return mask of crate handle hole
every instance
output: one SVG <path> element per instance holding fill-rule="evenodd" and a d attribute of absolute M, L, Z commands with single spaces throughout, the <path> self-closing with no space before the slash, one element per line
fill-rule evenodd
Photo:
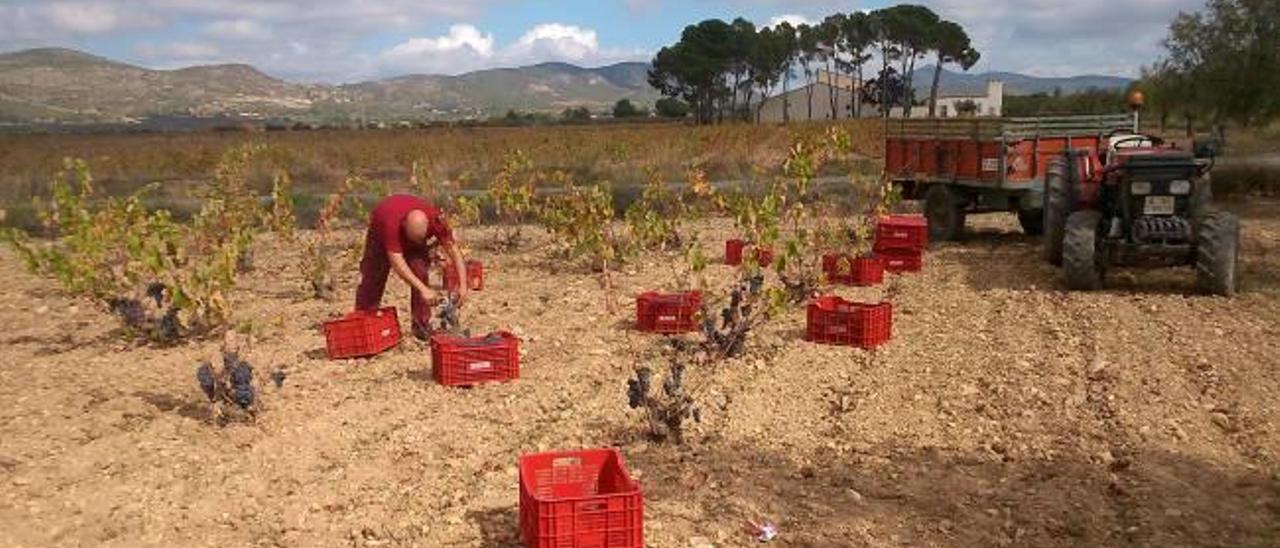
<path fill-rule="evenodd" d="M 560 457 L 552 460 L 552 466 L 556 468 L 575 466 L 581 466 L 581 458 L 577 457 Z"/>

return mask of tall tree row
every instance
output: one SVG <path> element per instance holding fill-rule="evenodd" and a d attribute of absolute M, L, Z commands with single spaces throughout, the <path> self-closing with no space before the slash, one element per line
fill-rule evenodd
<path fill-rule="evenodd" d="M 953 65 L 968 71 L 980 57 L 962 26 L 943 19 L 924 5 L 899 5 L 868 12 L 836 13 L 814 25 L 782 23 L 772 27 L 759 27 L 741 17 L 729 23 L 713 18 L 685 28 L 677 42 L 660 50 L 654 58 L 648 81 L 664 95 L 689 102 L 697 123 L 713 123 L 729 118 L 758 121 L 768 96 L 781 91 L 784 122 L 791 119 L 793 108 L 802 108 L 806 119 L 861 117 L 864 103 L 874 106 L 883 117 L 899 107 L 907 117 L 916 103 L 913 78 L 917 62 L 932 58 L 935 68 L 928 101 L 930 116 L 934 114 L 942 66 Z M 804 105 L 792 105 L 788 92 L 795 76 L 805 79 Z M 818 83 L 831 85 L 824 104 L 815 105 L 815 90 Z M 866 68 L 878 58 L 880 67 L 872 69 L 875 78 L 867 79 Z M 840 96 L 859 89 L 859 96 Z M 853 106 L 845 109 L 845 98 Z"/>

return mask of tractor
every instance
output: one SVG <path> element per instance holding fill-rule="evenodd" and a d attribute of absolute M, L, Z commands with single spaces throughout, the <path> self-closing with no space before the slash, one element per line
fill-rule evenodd
<path fill-rule="evenodd" d="M 1235 215 L 1210 209 L 1212 194 L 1209 175 L 1217 152 L 1216 141 L 1196 141 L 1190 153 L 1166 144 L 1158 137 L 1118 129 L 1107 136 L 1104 147 L 1087 150 L 1067 150 L 1049 161 L 1046 172 L 1043 217 L 1045 259 L 1062 269 L 1066 284 L 1071 290 L 1096 290 L 1102 288 L 1108 270 L 1115 266 L 1146 267 L 1194 266 L 1200 290 L 1212 294 L 1230 296 L 1237 290 L 1240 225 Z"/>

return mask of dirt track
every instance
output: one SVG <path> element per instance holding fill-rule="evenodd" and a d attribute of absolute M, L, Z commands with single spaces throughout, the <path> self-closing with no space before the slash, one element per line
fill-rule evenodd
<path fill-rule="evenodd" d="M 217 351 L 213 341 L 166 349 L 129 348 L 110 336 L 114 322 L 87 303 L 70 300 L 23 271 L 8 249 L 0 253 L 0 473 L 0 546 L 138 546 L 508 546 L 517 544 L 515 461 L 523 451 L 618 445 L 645 486 L 649 546 L 746 546 L 742 521 L 763 518 L 779 523 L 783 546 L 1280 546 L 1280 218 L 1273 203 L 1253 205 L 1245 220 L 1247 292 L 1232 301 L 1192 295 L 1190 273 L 1116 273 L 1106 293 L 1070 294 L 1059 291 L 1053 270 L 1039 264 L 1035 242 L 1016 233 L 1011 217 L 987 217 L 965 243 L 939 246 L 928 256 L 925 273 L 897 279 L 895 342 L 875 353 L 801 343 L 802 311 L 769 325 L 746 358 L 703 375 L 704 422 L 684 449 L 648 443 L 625 404 L 625 378 L 655 347 L 654 339 L 629 331 L 630 306 L 609 317 L 596 279 L 549 261 L 537 244 L 514 256 L 476 252 L 487 264 L 489 286 L 467 310 L 473 328 L 510 327 L 526 339 L 522 380 L 513 384 L 455 391 L 433 385 L 425 352 L 413 343 L 369 362 L 325 362 L 317 324 L 346 305 L 306 300 L 292 252 L 258 252 L 262 265 L 243 284 L 239 310 L 265 333 L 250 358 L 261 372 L 279 364 L 290 372 L 283 389 L 264 388 L 265 412 L 256 425 L 213 428 L 193 377 L 195 362 Z M 622 298 L 673 282 L 667 258 L 630 265 L 618 281 Z M 727 225 L 706 226 L 703 242 L 723 240 Z M 723 284 L 733 271 L 718 265 L 712 274 Z M 883 289 L 841 292 L 874 299 Z"/>

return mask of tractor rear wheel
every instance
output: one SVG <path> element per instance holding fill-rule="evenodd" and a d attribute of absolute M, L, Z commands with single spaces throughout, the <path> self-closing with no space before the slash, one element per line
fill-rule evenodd
<path fill-rule="evenodd" d="M 1017 214 L 1020 225 L 1024 233 L 1029 236 L 1041 236 L 1044 232 L 1044 213 L 1039 210 L 1019 210 Z"/>
<path fill-rule="evenodd" d="M 1063 266 L 1066 284 L 1071 290 L 1096 290 L 1102 288 L 1104 271 L 1102 258 L 1099 247 L 1098 231 L 1102 215 L 1096 211 L 1080 211 L 1071 214 L 1066 220 L 1063 244 Z"/>
<path fill-rule="evenodd" d="M 1042 228 L 1044 237 L 1043 249 L 1045 259 L 1052 265 L 1061 266 L 1063 262 L 1063 241 L 1067 219 L 1071 209 L 1067 174 L 1068 164 L 1064 158 L 1054 158 L 1049 161 L 1046 173 Z"/>
<path fill-rule="evenodd" d="M 1225 212 L 1213 212 L 1206 215 L 1198 221 L 1196 257 L 1197 282 L 1202 291 L 1212 294 L 1232 297 L 1236 292 L 1239 257 L 1239 239 L 1240 231 L 1238 218 L 1233 214 Z"/>
<path fill-rule="evenodd" d="M 960 195 L 949 186 L 944 184 L 937 184 L 929 187 L 925 194 L 925 213 L 928 223 L 930 241 L 950 241 L 958 239 L 963 232 L 965 221 L 964 203 Z"/>

